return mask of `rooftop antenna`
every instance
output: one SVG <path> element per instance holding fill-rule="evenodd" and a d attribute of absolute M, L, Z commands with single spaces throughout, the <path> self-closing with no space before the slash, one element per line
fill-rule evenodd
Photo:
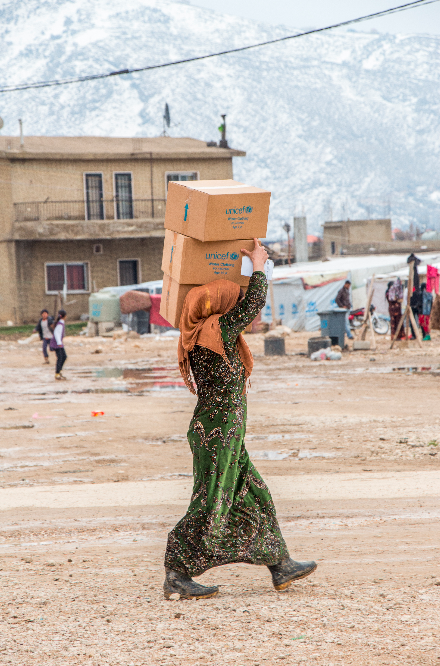
<path fill-rule="evenodd" d="M 219 146 L 223 148 L 229 148 L 228 143 L 226 137 L 226 114 L 221 114 L 222 121 L 223 121 L 219 128 L 218 128 L 221 133 L 221 139 L 219 143 Z"/>
<path fill-rule="evenodd" d="M 162 136 L 168 136 L 166 129 L 166 128 L 170 128 L 171 122 L 169 105 L 166 103 L 164 108 L 163 119 L 163 131 Z"/>

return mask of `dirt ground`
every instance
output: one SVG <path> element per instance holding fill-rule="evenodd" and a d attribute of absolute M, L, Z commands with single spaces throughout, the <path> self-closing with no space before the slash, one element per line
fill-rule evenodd
<path fill-rule="evenodd" d="M 184 513 L 191 493 L 192 463 L 185 435 L 196 400 L 182 385 L 176 362 L 177 338 L 151 337 L 134 340 L 74 337 L 66 338 L 66 382 L 55 382 L 53 354 L 50 367 L 43 366 L 40 345 L 0 340 L 0 663 L 21 666 L 109 665 L 114 666 L 175 665 L 256 666 L 286 663 L 323 666 L 389 664 L 440 665 L 439 614 L 440 588 L 440 427 L 438 385 L 440 374 L 440 333 L 434 332 L 432 341 L 389 350 L 390 339 L 379 339 L 376 352 L 345 352 L 341 361 L 312 362 L 305 356 L 308 334 L 294 334 L 286 340 L 286 357 L 264 357 L 261 335 L 247 335 L 256 362 L 249 395 L 247 448 L 274 495 L 280 523 L 293 558 L 318 560 L 317 573 L 276 594 L 266 568 L 235 564 L 209 571 L 197 580 L 221 585 L 219 597 L 204 601 L 163 600 L 163 553 L 168 532 Z"/>

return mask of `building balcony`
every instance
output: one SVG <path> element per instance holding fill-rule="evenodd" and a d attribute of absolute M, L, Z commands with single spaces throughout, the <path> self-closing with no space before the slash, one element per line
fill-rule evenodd
<path fill-rule="evenodd" d="M 87 204 L 83 201 L 65 201 L 23 202 L 14 204 L 14 215 L 13 236 L 14 240 L 66 240 L 124 238 L 139 238 L 153 236 L 163 236 L 166 200 L 162 199 L 135 199 L 131 201 L 106 200 L 98 201 Z"/>

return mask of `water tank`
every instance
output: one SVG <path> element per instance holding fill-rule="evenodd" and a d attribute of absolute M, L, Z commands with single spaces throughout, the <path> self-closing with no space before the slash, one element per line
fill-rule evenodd
<path fill-rule="evenodd" d="M 92 322 L 113 322 L 117 323 L 121 321 L 121 315 L 119 301 L 119 295 L 113 292 L 98 292 L 90 295 L 89 300 L 89 320 Z"/>

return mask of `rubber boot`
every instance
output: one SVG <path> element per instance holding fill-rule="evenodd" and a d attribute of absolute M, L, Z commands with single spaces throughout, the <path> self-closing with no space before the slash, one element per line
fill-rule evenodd
<path fill-rule="evenodd" d="M 176 593 L 179 594 L 181 599 L 196 599 L 209 598 L 217 595 L 219 591 L 218 586 L 204 586 L 195 582 L 188 575 L 165 568 L 166 575 L 164 585 L 164 593 L 165 599 L 169 599 L 171 595 Z"/>
<path fill-rule="evenodd" d="M 282 591 L 289 587 L 292 582 L 299 579 L 305 578 L 316 570 L 317 566 L 316 562 L 312 561 L 302 562 L 297 562 L 286 556 L 278 565 L 268 566 L 268 567 L 272 575 L 272 580 L 274 587 L 277 591 Z"/>

